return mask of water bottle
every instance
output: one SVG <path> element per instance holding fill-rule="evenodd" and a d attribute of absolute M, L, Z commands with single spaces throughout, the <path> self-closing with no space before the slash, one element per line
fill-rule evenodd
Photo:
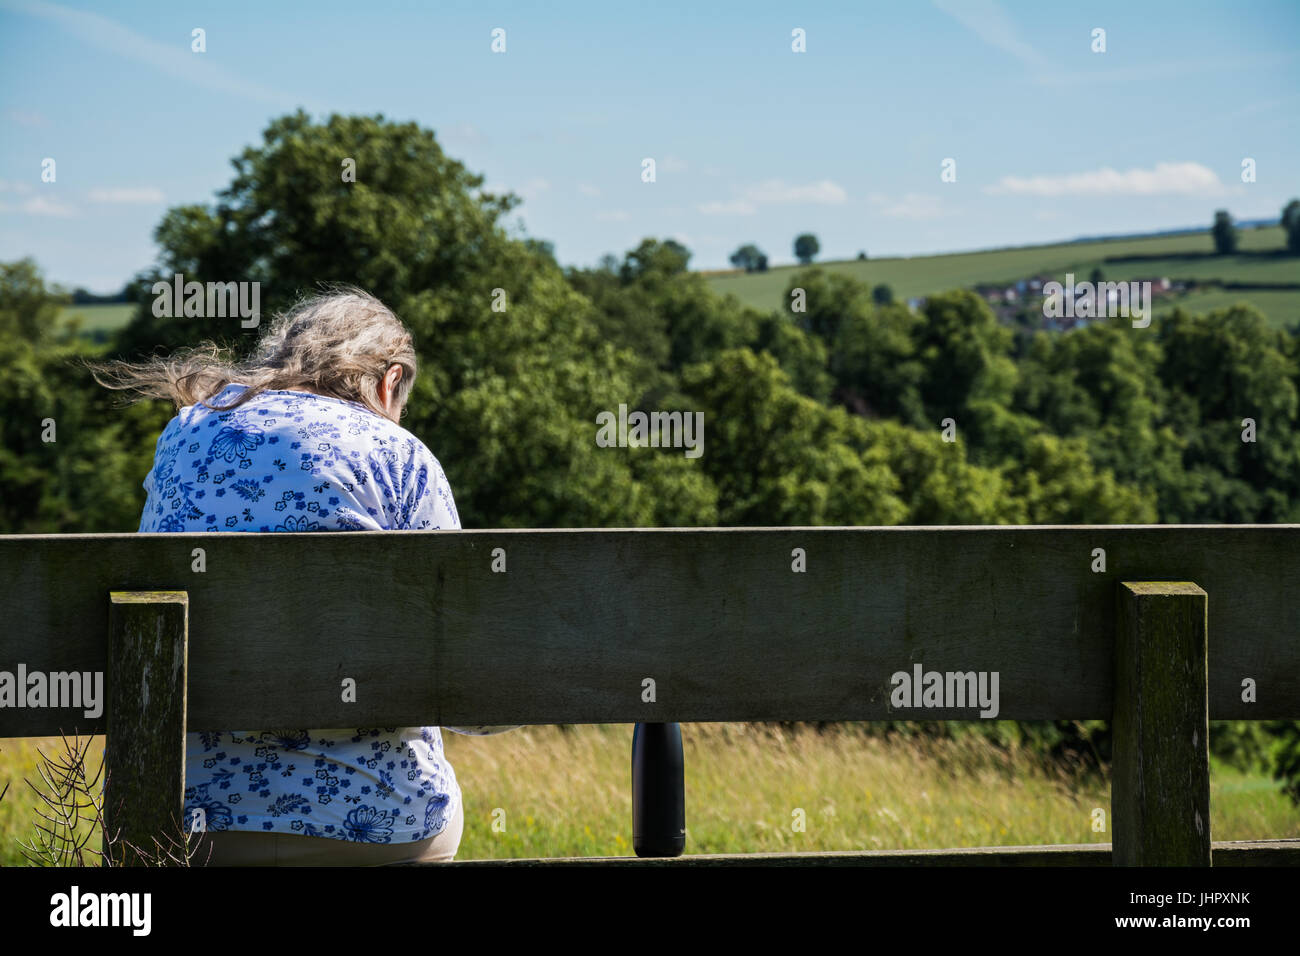
<path fill-rule="evenodd" d="M 683 853 L 685 844 L 684 773 L 682 741 L 680 725 L 676 723 L 639 723 L 635 726 L 632 749 L 633 845 L 637 857 L 676 857 Z"/>

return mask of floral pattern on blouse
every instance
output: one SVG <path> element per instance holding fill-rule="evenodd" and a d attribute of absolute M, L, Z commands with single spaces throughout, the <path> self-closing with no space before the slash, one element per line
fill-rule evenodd
<path fill-rule="evenodd" d="M 143 485 L 148 494 L 139 532 L 247 531 L 278 532 L 461 528 L 444 469 L 421 441 L 399 425 L 357 403 L 296 391 L 265 391 L 236 408 L 221 412 L 202 404 L 182 408 L 158 439 L 154 465 Z M 277 832 L 369 843 L 402 843 L 426 839 L 443 831 L 462 797 L 453 769 L 445 758 L 439 727 L 230 731 L 187 734 L 185 821 L 187 831 L 200 819 L 204 829 Z M 245 386 L 232 383 L 208 401 L 218 405 L 230 402 Z"/>

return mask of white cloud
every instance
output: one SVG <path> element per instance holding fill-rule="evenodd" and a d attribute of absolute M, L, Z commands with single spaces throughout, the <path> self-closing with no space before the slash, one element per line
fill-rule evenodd
<path fill-rule="evenodd" d="M 585 196 L 592 197 L 599 197 L 601 193 L 600 189 L 593 185 L 585 183 L 580 183 L 577 188 L 579 193 Z"/>
<path fill-rule="evenodd" d="M 755 203 L 808 203 L 834 205 L 842 204 L 847 201 L 847 193 L 842 187 L 828 179 L 804 185 L 787 184 L 778 179 L 772 179 L 746 190 L 745 197 Z"/>
<path fill-rule="evenodd" d="M 1053 65 L 1048 58 L 1020 35 L 1018 29 L 1001 5 L 993 0 L 934 0 L 935 6 L 955 19 L 985 42 L 1012 55 L 1029 66 L 1039 70 L 1050 70 Z"/>
<path fill-rule="evenodd" d="M 700 213 L 707 215 L 753 215 L 758 211 L 755 205 L 745 200 L 733 200 L 731 201 L 712 201 L 701 204 L 697 207 Z"/>
<path fill-rule="evenodd" d="M 88 193 L 91 201 L 101 203 L 130 204 L 158 204 L 166 201 L 162 191 L 154 188 L 143 187 L 141 188 L 127 188 L 93 189 Z"/>
<path fill-rule="evenodd" d="M 805 184 L 790 184 L 778 179 L 772 179 L 744 189 L 740 198 L 726 201 L 716 200 L 697 205 L 697 209 L 704 215 L 754 215 L 760 206 L 774 204 L 810 204 L 837 205 L 845 203 L 848 197 L 844 188 L 828 179 Z"/>
<path fill-rule="evenodd" d="M 454 126 L 449 127 L 444 130 L 442 136 L 445 142 L 462 146 L 486 146 L 490 142 L 482 130 L 470 123 L 461 123 Z"/>
<path fill-rule="evenodd" d="M 15 109 L 11 109 L 6 112 L 7 118 L 21 126 L 40 128 L 48 127 L 51 123 L 45 116 L 37 112 L 32 112 Z"/>
<path fill-rule="evenodd" d="M 514 191 L 525 200 L 531 200 L 536 198 L 551 188 L 551 184 L 545 178 L 537 177 L 526 182 L 516 189 Z"/>
<path fill-rule="evenodd" d="M 14 192 L 23 195 L 30 195 L 33 191 L 33 187 L 31 184 L 22 182 L 0 180 L 0 192 Z"/>
<path fill-rule="evenodd" d="M 22 203 L 21 210 L 29 215 L 62 218 L 69 218 L 76 215 L 76 209 L 71 205 L 48 199 L 42 196 L 36 196 Z"/>
<path fill-rule="evenodd" d="M 689 165 L 683 160 L 673 155 L 669 154 L 662 159 L 658 164 L 659 168 L 668 173 L 678 173 L 685 172 Z"/>
<path fill-rule="evenodd" d="M 1029 177 L 1004 176 L 995 185 L 984 187 L 985 193 L 1043 196 L 1077 195 L 1082 196 L 1175 194 L 1213 196 L 1225 193 L 1225 187 L 1211 169 L 1194 162 L 1169 163 L 1163 162 L 1150 169 L 1135 168 L 1122 172 L 1106 167 L 1091 171 L 1055 176 L 1048 175 Z"/>
<path fill-rule="evenodd" d="M 623 222 L 630 219 L 629 214 L 623 210 L 603 210 L 597 213 L 595 217 L 597 221 L 618 222 Z"/>
<path fill-rule="evenodd" d="M 881 215 L 889 217 L 921 221 L 939 218 L 952 213 L 943 208 L 942 201 L 938 195 L 917 193 L 906 193 L 900 198 L 892 198 L 880 193 L 871 193 L 868 197 L 869 202 L 878 207 Z"/>

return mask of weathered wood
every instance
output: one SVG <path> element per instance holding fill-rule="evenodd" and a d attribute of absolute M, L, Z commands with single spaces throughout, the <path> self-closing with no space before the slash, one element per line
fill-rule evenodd
<path fill-rule="evenodd" d="M 185 784 L 188 597 L 184 591 L 161 592 L 112 592 L 109 602 L 107 697 L 107 735 L 105 761 L 105 853 L 120 865 L 140 865 L 157 857 L 159 850 L 183 849 L 183 804 Z"/>
<path fill-rule="evenodd" d="M 999 671 L 1002 719 L 1109 718 L 1113 709 L 1115 588 L 1120 579 L 1194 580 L 1210 593 L 1210 705 L 1212 718 L 1300 719 L 1300 526 L 1211 526 L 376 532 L 301 535 L 232 533 L 77 536 L 0 536 L 0 669 L 91 670 L 104 668 L 107 591 L 184 588 L 192 597 L 191 729 L 748 720 L 973 719 L 973 710 L 889 710 L 890 674 L 919 662 L 928 670 Z M 71 726 L 102 731 L 78 712 L 0 709 L 0 736 L 36 736 Z M 1241 702 L 1244 677 L 1259 681 L 1258 704 Z M 339 685 L 347 676 L 357 681 L 357 702 L 343 703 Z M 807 573 L 791 573 L 791 549 L 807 551 Z M 642 703 L 642 679 L 657 681 L 657 703 Z M 192 549 L 206 549 L 206 573 L 191 571 Z M 507 573 L 490 570 L 496 547 L 507 552 Z M 1092 572 L 1095 548 L 1106 549 L 1107 572 Z"/>
<path fill-rule="evenodd" d="M 1207 659 L 1207 592 L 1189 582 L 1125 582 L 1119 586 L 1111 803 L 1116 865 L 1207 866 L 1211 864 L 1209 797 Z"/>
<path fill-rule="evenodd" d="M 733 866 L 884 867 L 1048 867 L 1071 866 L 1104 867 L 1112 864 L 1112 845 L 1100 844 L 962 848 L 957 849 L 735 854 L 690 854 L 674 858 L 605 857 L 525 858 L 494 860 L 458 860 L 450 863 L 400 864 L 406 866 L 460 867 L 643 866 L 729 867 Z M 1213 844 L 1215 867 L 1300 867 L 1300 840 L 1218 842 Z"/>

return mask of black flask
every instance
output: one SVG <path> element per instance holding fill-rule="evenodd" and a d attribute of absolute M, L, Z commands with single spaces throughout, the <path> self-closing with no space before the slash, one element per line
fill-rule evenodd
<path fill-rule="evenodd" d="M 680 723 L 639 723 L 635 726 L 632 749 L 633 843 L 637 857 L 676 857 L 683 853 L 685 845 L 684 773 L 682 741 Z"/>

